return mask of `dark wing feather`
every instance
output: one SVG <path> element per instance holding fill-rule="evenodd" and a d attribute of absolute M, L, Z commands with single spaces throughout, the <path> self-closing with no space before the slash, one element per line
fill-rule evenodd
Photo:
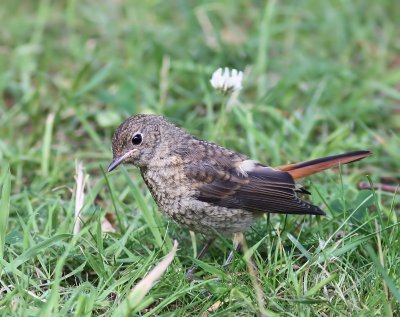
<path fill-rule="evenodd" d="M 297 197 L 297 192 L 308 193 L 306 190 L 296 189 L 294 181 L 292 177 L 289 173 L 260 165 L 256 167 L 245 176 L 237 172 L 235 168 L 228 170 L 222 171 L 220 167 L 216 167 L 208 165 L 199 163 L 191 166 L 187 170 L 188 177 L 194 179 L 199 184 L 197 198 L 201 201 L 208 202 L 218 206 L 230 208 L 239 208 L 250 211 L 259 212 L 287 213 L 296 214 L 308 214 L 325 215 L 321 209 L 302 200 Z"/>

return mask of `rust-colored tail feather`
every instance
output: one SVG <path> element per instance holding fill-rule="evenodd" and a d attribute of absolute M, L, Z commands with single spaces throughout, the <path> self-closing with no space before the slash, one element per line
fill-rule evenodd
<path fill-rule="evenodd" d="M 356 161 L 360 160 L 372 154 L 372 152 L 367 150 L 363 151 L 357 151 L 331 156 L 321 158 L 303 162 L 274 167 L 279 170 L 286 171 L 295 179 L 299 179 L 330 168 L 336 166 L 340 164 L 345 164 Z"/>

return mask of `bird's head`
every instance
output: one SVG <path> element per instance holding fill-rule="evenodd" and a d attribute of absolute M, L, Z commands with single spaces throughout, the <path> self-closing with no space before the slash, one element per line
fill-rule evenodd
<path fill-rule="evenodd" d="M 169 122 L 162 116 L 141 114 L 130 117 L 119 126 L 115 132 L 112 141 L 113 159 L 108 168 L 108 171 L 112 171 L 122 163 L 129 163 L 139 167 L 146 167 L 152 160 L 157 159 L 171 147 L 174 141 L 174 136 L 171 137 L 170 133 L 178 135 L 184 132 Z"/>

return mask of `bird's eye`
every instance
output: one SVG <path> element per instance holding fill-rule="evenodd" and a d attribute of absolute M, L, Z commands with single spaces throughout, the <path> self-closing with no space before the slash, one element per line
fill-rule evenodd
<path fill-rule="evenodd" d="M 138 133 L 134 135 L 132 139 L 132 143 L 135 145 L 140 145 L 142 142 L 142 134 Z"/>

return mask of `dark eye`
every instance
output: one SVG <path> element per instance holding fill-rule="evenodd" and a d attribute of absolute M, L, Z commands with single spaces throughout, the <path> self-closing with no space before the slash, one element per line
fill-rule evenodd
<path fill-rule="evenodd" d="M 138 133 L 134 135 L 132 139 L 132 143 L 135 145 L 140 145 L 142 142 L 142 134 Z"/>

